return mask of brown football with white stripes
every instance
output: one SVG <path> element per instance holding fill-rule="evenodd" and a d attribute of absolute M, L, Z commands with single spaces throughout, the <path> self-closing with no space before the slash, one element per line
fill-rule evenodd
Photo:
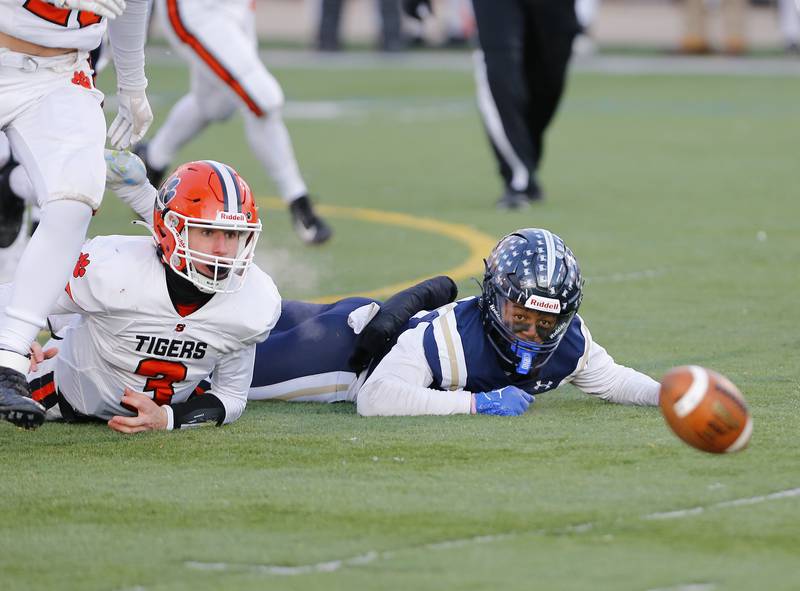
<path fill-rule="evenodd" d="M 700 450 L 711 453 L 728 453 L 742 450 L 747 446 L 752 432 L 752 420 L 744 399 L 736 386 L 725 376 L 706 368 L 692 365 L 673 368 L 661 380 L 659 403 L 667 423 L 676 435 L 686 443 Z"/>

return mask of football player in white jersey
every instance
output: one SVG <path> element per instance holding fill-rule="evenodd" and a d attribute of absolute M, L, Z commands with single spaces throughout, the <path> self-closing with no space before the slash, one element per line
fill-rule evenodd
<path fill-rule="evenodd" d="M 298 166 L 289 134 L 281 114 L 284 98 L 281 86 L 259 58 L 255 25 L 255 3 L 251 0 L 156 0 L 156 11 L 172 45 L 190 64 L 191 90 L 173 106 L 165 122 L 151 141 L 138 147 L 137 152 L 146 162 L 151 183 L 158 188 L 164 171 L 170 166 L 178 150 L 212 123 L 227 119 L 238 109 L 243 115 L 247 141 L 253 153 L 276 184 L 280 196 L 289 208 L 296 233 L 307 244 L 320 244 L 331 238 L 331 228 L 314 210 L 307 188 Z"/>
<path fill-rule="evenodd" d="M 103 155 L 106 131 L 101 92 L 94 88 L 88 52 L 99 45 L 109 19 L 117 75 L 119 112 L 108 131 L 112 146 L 125 147 L 141 138 L 153 118 L 145 95 L 144 55 L 143 50 L 148 0 L 121 0 L 0 0 L 0 128 L 7 134 L 15 156 L 29 176 L 42 212 L 39 228 L 26 247 L 14 276 L 14 287 L 6 306 L 0 312 L 0 417 L 27 428 L 36 428 L 44 418 L 44 409 L 29 398 L 25 373 L 28 368 L 27 349 L 45 323 L 46 315 L 61 292 L 80 249 L 93 212 L 99 205 L 103 196 L 105 170 Z"/>
<path fill-rule="evenodd" d="M 75 421 L 105 420 L 112 429 L 125 433 L 230 423 L 243 413 L 251 380 L 256 344 L 266 338 L 280 315 L 280 296 L 271 278 L 252 263 L 261 224 L 251 190 L 233 169 L 212 160 L 186 163 L 168 178 L 155 198 L 152 237 L 100 236 L 85 243 L 65 290 L 49 317 L 58 340 L 51 341 L 45 348 L 58 347 L 58 356 L 43 362 L 29 378 L 34 398 L 48 408 L 47 418 Z M 197 384 L 211 374 L 211 390 L 200 396 L 194 394 Z"/>

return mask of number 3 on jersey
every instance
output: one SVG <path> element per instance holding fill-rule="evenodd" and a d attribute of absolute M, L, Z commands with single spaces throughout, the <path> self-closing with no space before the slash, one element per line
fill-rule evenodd
<path fill-rule="evenodd" d="M 42 0 L 26 0 L 23 6 L 26 10 L 47 21 L 65 27 L 68 25 L 69 16 L 72 11 L 65 8 L 59 8 Z M 81 28 L 101 22 L 101 17 L 92 12 L 78 11 L 78 22 Z"/>
<path fill-rule="evenodd" d="M 159 406 L 169 404 L 174 393 L 174 389 L 173 384 L 184 380 L 187 373 L 187 369 L 185 365 L 180 362 L 149 358 L 141 360 L 135 372 L 136 374 L 148 377 L 143 390 L 153 392 L 153 399 Z"/>

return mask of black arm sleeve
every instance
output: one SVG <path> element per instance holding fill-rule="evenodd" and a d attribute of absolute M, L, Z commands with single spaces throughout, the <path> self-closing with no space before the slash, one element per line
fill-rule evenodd
<path fill-rule="evenodd" d="M 458 290 L 454 281 L 446 276 L 439 276 L 425 281 L 397 293 L 381 304 L 379 312 L 357 337 L 349 364 L 354 371 L 359 372 L 366 368 L 372 359 L 383 357 L 399 334 L 406 326 L 411 317 L 423 310 L 433 310 L 453 301 L 457 296 Z"/>
<path fill-rule="evenodd" d="M 198 396 L 192 396 L 185 402 L 170 405 L 173 412 L 173 429 L 177 430 L 185 426 L 192 426 L 208 422 L 215 422 L 217 426 L 221 425 L 225 418 L 225 409 L 221 400 L 211 393 L 205 393 Z"/>

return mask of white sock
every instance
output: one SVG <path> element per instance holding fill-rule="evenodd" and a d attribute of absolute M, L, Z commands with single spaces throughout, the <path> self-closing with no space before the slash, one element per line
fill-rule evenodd
<path fill-rule="evenodd" d="M 275 184 L 281 198 L 288 203 L 303 195 L 307 194 L 307 189 L 299 170 L 288 131 L 282 119 L 280 112 L 275 110 L 262 117 L 257 117 L 249 113 L 245 115 L 245 128 L 249 144 L 255 155 L 260 161 Z"/>
<path fill-rule="evenodd" d="M 91 219 L 92 211 L 88 205 L 74 200 L 58 200 L 44 205 L 39 227 L 26 248 L 15 273 L 12 292 L 7 308 L 0 315 L 0 348 L 27 354 L 31 344 L 45 324 L 46 317 L 64 289 L 80 252 Z"/>
<path fill-rule="evenodd" d="M 149 144 L 147 150 L 147 163 L 151 168 L 162 169 L 171 165 L 175 156 L 180 148 L 203 130 L 211 122 L 203 114 L 192 94 L 187 94 L 178 101 L 170 111 L 166 121 Z"/>

